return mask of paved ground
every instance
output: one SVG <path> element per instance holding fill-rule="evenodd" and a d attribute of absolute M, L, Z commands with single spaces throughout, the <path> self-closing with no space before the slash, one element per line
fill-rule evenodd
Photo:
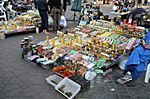
<path fill-rule="evenodd" d="M 57 92 L 54 88 L 46 83 L 45 78 L 49 76 L 52 73 L 48 70 L 45 70 L 40 67 L 36 66 L 35 66 L 29 62 L 26 61 L 21 59 L 19 41 L 25 37 L 31 35 L 33 35 L 35 39 L 35 42 L 37 42 L 44 39 L 46 35 L 40 34 L 31 33 L 31 34 L 12 35 L 7 38 L 8 39 L 2 40 L 0 42 L 0 99 L 65 99 L 62 95 Z M 116 79 L 122 74 L 121 70 L 117 68 L 113 68 L 115 69 L 110 73 L 103 77 L 100 81 L 100 82 L 95 83 L 95 86 L 87 91 L 88 92 L 80 93 L 74 98 L 77 99 L 150 99 L 150 83 L 146 84 L 144 82 L 145 73 L 143 74 L 141 78 L 136 81 L 123 85 L 120 85 L 116 83 Z M 75 24 L 71 22 L 69 22 L 69 27 L 72 27 L 77 24 Z M 54 33 L 51 33 L 50 36 L 51 37 L 55 36 Z M 111 9 L 106 9 L 109 10 Z"/>
<path fill-rule="evenodd" d="M 49 76 L 51 73 L 50 71 L 42 69 L 41 67 L 38 67 L 31 64 L 31 63 L 21 59 L 20 51 L 19 42 L 22 38 L 26 36 L 33 35 L 36 41 L 39 41 L 44 39 L 45 35 L 41 34 L 35 34 L 34 33 L 30 34 L 16 35 L 9 36 L 6 40 L 0 41 L 0 99 L 55 99 L 65 99 L 64 97 L 57 92 L 56 92 L 54 88 L 46 83 L 45 78 Z M 117 78 L 121 75 L 122 71 L 120 69 L 116 68 L 113 71 L 102 78 L 99 83 L 96 83 L 94 88 L 92 88 L 86 92 L 83 93 L 79 93 L 76 97 L 76 99 L 150 99 L 150 83 L 145 85 L 144 80 L 145 72 L 142 77 L 136 81 L 129 83 L 125 85 L 120 85 L 115 82 Z M 111 89 L 115 89 L 112 92 Z"/>

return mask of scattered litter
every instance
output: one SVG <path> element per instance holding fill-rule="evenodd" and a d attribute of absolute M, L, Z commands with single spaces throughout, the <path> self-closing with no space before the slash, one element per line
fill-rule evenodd
<path fill-rule="evenodd" d="M 104 83 L 107 83 L 111 81 L 107 79 L 108 80 L 104 80 Z"/>
<path fill-rule="evenodd" d="M 111 89 L 109 90 L 113 92 L 116 90 L 113 88 Z"/>

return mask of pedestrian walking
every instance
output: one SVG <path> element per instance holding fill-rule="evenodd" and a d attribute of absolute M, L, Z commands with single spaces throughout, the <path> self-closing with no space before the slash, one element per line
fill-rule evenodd
<path fill-rule="evenodd" d="M 37 4 L 38 6 L 38 10 L 41 18 L 42 24 L 43 33 L 48 34 L 47 30 L 48 32 L 48 15 L 49 11 L 48 6 L 46 0 L 38 0 Z"/>
<path fill-rule="evenodd" d="M 62 2 L 61 1 L 63 8 L 64 12 L 66 12 L 67 6 L 67 0 L 61 0 Z"/>
<path fill-rule="evenodd" d="M 51 14 L 50 14 L 52 17 L 54 21 L 53 26 L 53 30 L 55 31 L 60 30 L 60 26 L 59 25 L 60 19 L 62 12 L 62 5 L 61 0 L 49 0 L 48 3 L 48 4 L 50 7 Z"/>

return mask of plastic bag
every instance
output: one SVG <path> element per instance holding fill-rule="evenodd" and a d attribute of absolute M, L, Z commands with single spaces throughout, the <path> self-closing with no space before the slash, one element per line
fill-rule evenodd
<path fill-rule="evenodd" d="M 65 16 L 61 16 L 61 18 L 59 24 L 61 26 L 66 27 L 67 25 L 67 24 Z"/>
<path fill-rule="evenodd" d="M 85 75 L 85 79 L 88 80 L 92 80 L 96 77 L 96 73 L 93 71 L 87 71 Z"/>
<path fill-rule="evenodd" d="M 52 25 L 53 23 L 53 19 L 50 15 L 48 18 L 48 25 Z"/>

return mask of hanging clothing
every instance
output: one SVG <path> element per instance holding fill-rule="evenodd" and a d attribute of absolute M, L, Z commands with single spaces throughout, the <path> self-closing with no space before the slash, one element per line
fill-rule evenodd
<path fill-rule="evenodd" d="M 129 68 L 129 66 L 133 65 L 136 67 L 132 70 L 131 74 L 133 79 L 138 79 L 142 73 L 146 68 L 150 60 L 150 49 L 148 49 L 144 48 L 144 47 L 143 45 L 139 45 L 131 54 L 128 59 L 126 64 L 125 65 L 125 70 L 128 70 Z M 143 39 L 144 40 L 146 44 L 150 45 L 150 30 Z"/>

